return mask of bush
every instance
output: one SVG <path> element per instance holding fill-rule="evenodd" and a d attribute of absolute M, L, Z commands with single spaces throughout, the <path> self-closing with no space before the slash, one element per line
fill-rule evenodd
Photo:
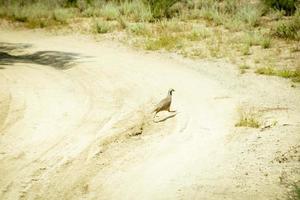
<path fill-rule="evenodd" d="M 64 24 L 66 24 L 69 18 L 70 19 L 73 15 L 71 11 L 72 10 L 66 9 L 56 9 L 55 11 L 54 9 L 53 16 L 54 20 L 55 20 Z"/>
<path fill-rule="evenodd" d="M 275 29 L 273 32 L 273 34 L 281 38 L 287 39 L 300 40 L 300 14 L 298 11 L 297 15 L 293 16 L 293 18 L 292 20 L 287 22 L 283 21 L 279 22 L 275 28 Z"/>
<path fill-rule="evenodd" d="M 152 15 L 155 18 L 169 17 L 169 13 L 168 12 L 171 7 L 171 6 L 180 1 L 181 0 L 148 0 L 148 1 Z"/>
<path fill-rule="evenodd" d="M 119 9 L 117 5 L 113 3 L 109 3 L 105 4 L 101 9 L 100 12 L 102 16 L 103 17 L 107 20 L 117 20 L 120 14 Z"/>
<path fill-rule="evenodd" d="M 105 21 L 97 21 L 95 22 L 94 23 L 94 32 L 97 33 L 104 34 L 102 33 L 107 33 L 111 31 L 111 27 L 109 23 Z"/>
<path fill-rule="evenodd" d="M 242 22 L 249 25 L 251 27 L 256 26 L 258 25 L 259 17 L 261 16 L 261 12 L 256 7 L 252 5 L 247 5 L 246 3 L 246 5 L 240 8 L 237 12 L 235 17 L 234 18 L 238 19 Z"/>
<path fill-rule="evenodd" d="M 136 0 L 134 0 L 130 1 L 126 1 L 120 4 L 120 13 L 128 18 L 133 20 L 137 22 L 138 21 L 150 21 L 152 18 L 151 10 L 150 10 L 149 6 L 142 2 L 142 1 Z"/>
<path fill-rule="evenodd" d="M 297 0 L 263 0 L 264 4 L 268 7 L 273 8 L 278 10 L 282 10 L 286 12 L 284 13 L 287 15 L 293 15 L 296 10 L 296 8 Z"/>
<path fill-rule="evenodd" d="M 151 33 L 144 24 L 133 24 L 131 25 L 130 25 L 128 29 L 129 29 L 130 32 L 136 35 L 150 35 Z"/>

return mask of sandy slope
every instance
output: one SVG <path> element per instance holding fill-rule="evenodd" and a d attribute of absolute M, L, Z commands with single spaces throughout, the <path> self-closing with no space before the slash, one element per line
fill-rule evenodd
<path fill-rule="evenodd" d="M 72 35 L 66 36 L 51 36 L 44 33 L 27 31 L 0 31 L 0 193 L 0 199 L 163 199 L 286 199 L 290 191 L 289 185 L 299 180 L 300 104 L 300 87 L 291 88 L 289 81 L 274 77 L 257 76 L 251 73 L 240 75 L 236 67 L 222 61 L 194 61 L 180 58 L 175 55 L 137 52 L 110 41 L 97 42 L 89 37 Z M 261 110 L 264 127 L 276 122 L 275 126 L 264 130 L 233 127 L 238 117 L 238 110 L 240 106 Z M 162 122 L 154 123 L 150 114 L 154 104 L 164 97 L 169 88 L 176 89 L 172 108 L 177 111 L 175 117 L 170 113 L 160 113 L 156 120 Z"/>

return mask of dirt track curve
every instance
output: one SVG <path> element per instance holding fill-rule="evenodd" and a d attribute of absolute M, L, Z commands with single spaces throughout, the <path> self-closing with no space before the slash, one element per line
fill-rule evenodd
<path fill-rule="evenodd" d="M 0 31 L 0 199 L 80 199 L 127 200 L 222 199 L 285 199 L 289 191 L 283 183 L 299 180 L 300 169 L 299 164 L 300 120 L 300 87 L 291 88 L 289 81 L 274 77 L 258 76 L 252 73 L 241 75 L 236 67 L 222 61 L 193 61 L 169 54 L 137 52 L 114 42 L 106 41 L 97 42 L 89 37 L 78 35 L 55 36 L 36 31 Z M 266 127 L 276 121 L 272 127 L 265 130 L 240 128 L 234 126 L 238 118 L 238 108 L 242 106 L 253 108 L 264 109 L 263 119 Z M 169 88 L 175 88 L 172 107 L 177 114 L 160 113 L 156 119 L 160 123 L 154 123 L 151 114 L 154 105 L 167 94 Z M 287 155 L 292 149 L 293 154 L 282 162 L 278 162 L 283 155 Z"/>

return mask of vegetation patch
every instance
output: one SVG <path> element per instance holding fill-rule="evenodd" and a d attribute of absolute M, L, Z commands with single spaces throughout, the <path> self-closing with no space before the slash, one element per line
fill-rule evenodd
<path fill-rule="evenodd" d="M 137 35 L 148 36 L 152 35 L 151 34 L 151 31 L 147 28 L 145 24 L 141 23 L 137 23 L 129 25 L 128 29 L 130 33 Z"/>
<path fill-rule="evenodd" d="M 286 70 L 288 69 L 281 70 L 277 70 L 272 67 L 266 67 L 262 68 L 258 68 L 255 72 L 255 73 L 263 75 L 276 76 L 282 77 L 284 78 L 288 78 L 292 79 L 293 82 L 300 82 L 300 70 Z"/>
<path fill-rule="evenodd" d="M 100 13 L 103 18 L 104 16 L 104 19 L 109 20 L 117 20 L 120 14 L 119 10 L 117 6 L 110 2 L 108 3 L 107 3 L 101 8 Z"/>
<path fill-rule="evenodd" d="M 152 14 L 154 18 L 170 17 L 169 12 L 169 10 L 175 3 L 181 1 L 179 0 L 148 0 L 148 3 L 150 7 L 151 11 Z"/>
<path fill-rule="evenodd" d="M 234 125 L 237 127 L 242 127 L 259 128 L 261 126 L 261 122 L 259 121 L 259 117 L 257 113 L 252 110 L 239 109 L 239 119 L 237 123 Z"/>
<path fill-rule="evenodd" d="M 180 37 L 176 36 L 169 35 L 165 34 L 162 35 L 161 35 L 156 39 L 152 38 L 148 38 L 145 42 L 145 49 L 148 50 L 158 50 L 162 49 L 169 50 L 177 49 L 181 47 L 182 41 Z"/>
<path fill-rule="evenodd" d="M 271 8 L 279 10 L 284 11 L 286 15 L 291 15 L 295 12 L 297 4 L 297 0 L 263 0 L 263 3 L 268 7 L 266 8 Z"/>
<path fill-rule="evenodd" d="M 102 34 L 111 32 L 118 27 L 118 31 L 126 34 L 118 34 L 119 39 L 139 47 L 149 50 L 158 50 L 162 49 L 179 53 L 192 58 L 224 58 L 235 62 L 238 66 L 247 63 L 253 68 L 259 63 L 269 64 L 263 61 L 271 59 L 273 64 L 282 64 L 282 58 L 286 58 L 283 65 L 290 66 L 296 66 L 299 59 L 300 23 L 299 3 L 295 0 L 268 0 L 252 1 L 230 0 L 143 0 L 106 1 L 102 0 L 55 0 L 51 1 L 39 0 L 0 0 L 0 17 L 13 21 L 17 21 L 19 25 L 31 28 L 42 28 L 56 26 L 66 26 L 72 29 L 80 26 L 81 32 Z M 290 72 L 266 69 L 260 69 L 256 72 L 285 77 L 289 77 L 295 81 L 299 81 L 297 69 Z M 240 69 L 243 74 L 247 69 Z M 293 49 L 288 47 L 294 45 Z M 253 63 L 250 59 L 256 60 Z"/>
<path fill-rule="evenodd" d="M 246 65 L 247 64 L 243 64 L 239 66 L 240 72 L 242 74 L 246 73 L 246 70 L 250 69 L 250 66 Z"/>
<path fill-rule="evenodd" d="M 112 29 L 111 25 L 106 21 L 95 21 L 94 24 L 94 32 L 97 33 L 102 34 L 110 32 Z"/>
<path fill-rule="evenodd" d="M 300 40 L 300 12 L 298 12 L 291 20 L 287 21 L 279 21 L 276 25 L 275 29 L 273 31 L 273 35 L 274 35 L 281 38 L 288 39 L 296 40 Z"/>

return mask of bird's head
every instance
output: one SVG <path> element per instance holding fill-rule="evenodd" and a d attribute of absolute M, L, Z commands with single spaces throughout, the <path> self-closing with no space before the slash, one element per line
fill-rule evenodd
<path fill-rule="evenodd" d="M 170 90 L 169 88 L 168 95 L 172 95 L 172 94 L 175 90 L 171 88 Z"/>

